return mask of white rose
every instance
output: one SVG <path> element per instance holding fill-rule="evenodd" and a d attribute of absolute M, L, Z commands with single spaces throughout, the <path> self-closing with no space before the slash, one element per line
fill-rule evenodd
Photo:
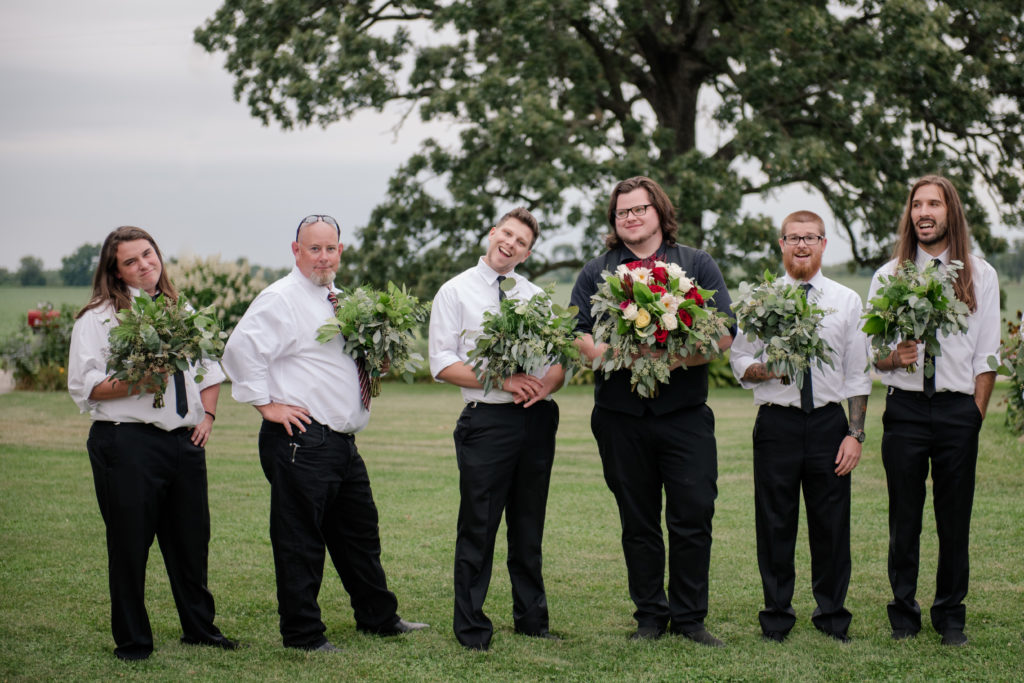
<path fill-rule="evenodd" d="M 622 315 L 624 319 L 631 321 L 637 318 L 638 312 L 638 306 L 634 303 L 630 303 L 626 308 L 622 310 Z"/>
<path fill-rule="evenodd" d="M 693 280 L 687 277 L 683 276 L 678 279 L 678 290 L 684 293 L 684 294 L 690 291 L 694 286 Z"/>
<path fill-rule="evenodd" d="M 662 328 L 669 331 L 677 329 L 678 325 L 678 318 L 674 312 L 670 312 L 662 315 L 660 319 Z"/>
<path fill-rule="evenodd" d="M 621 279 L 626 275 L 630 273 L 630 272 L 626 264 L 620 264 L 616 269 L 614 275 Z"/>
<path fill-rule="evenodd" d="M 668 293 L 662 295 L 660 301 L 666 308 L 668 314 L 675 315 L 682 300 Z M 674 329 L 673 327 L 668 329 Z"/>
<path fill-rule="evenodd" d="M 671 279 L 680 278 L 685 277 L 685 271 L 678 264 L 674 263 L 670 263 L 665 266 L 668 274 Z"/>

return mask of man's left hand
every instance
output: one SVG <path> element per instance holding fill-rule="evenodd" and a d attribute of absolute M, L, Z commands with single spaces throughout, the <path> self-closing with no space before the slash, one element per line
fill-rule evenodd
<path fill-rule="evenodd" d="M 835 460 L 836 465 L 835 472 L 838 476 L 844 476 L 850 473 L 858 464 L 861 456 L 862 448 L 862 444 L 855 438 L 851 436 L 846 436 L 841 443 L 837 456 Z"/>
<path fill-rule="evenodd" d="M 205 447 L 212 429 L 213 423 L 213 418 L 207 413 L 201 423 L 194 428 L 191 434 L 191 440 L 197 447 Z"/>

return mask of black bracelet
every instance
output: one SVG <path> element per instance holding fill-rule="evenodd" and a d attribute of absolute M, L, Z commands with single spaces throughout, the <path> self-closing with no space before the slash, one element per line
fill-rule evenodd
<path fill-rule="evenodd" d="M 207 410 L 205 410 L 205 413 L 210 416 L 212 421 L 215 421 L 216 419 L 216 415 L 213 413 Z"/>

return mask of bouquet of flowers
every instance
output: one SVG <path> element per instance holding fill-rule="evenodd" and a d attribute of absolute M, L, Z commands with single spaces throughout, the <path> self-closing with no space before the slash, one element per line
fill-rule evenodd
<path fill-rule="evenodd" d="M 631 388 L 645 398 L 657 396 L 659 384 L 668 383 L 672 364 L 691 355 L 700 355 L 710 358 L 721 354 L 717 341 L 728 333 L 728 316 L 716 310 L 707 308 L 707 300 L 713 297 L 715 291 L 702 289 L 676 264 L 657 261 L 649 269 L 640 260 L 619 266 L 614 273 L 605 270 L 602 274 L 604 280 L 591 298 L 593 315 L 596 321 L 592 333 L 596 343 L 609 343 L 607 351 L 593 362 L 593 370 L 603 370 L 606 375 L 623 368 L 631 369 Z"/>
<path fill-rule="evenodd" d="M 894 274 L 880 277 L 881 284 L 862 317 L 865 321 L 862 329 L 871 339 L 873 362 L 877 363 L 891 353 L 890 345 L 905 340 L 919 340 L 925 344 L 925 352 L 936 358 L 942 354 L 937 336 L 940 332 L 947 335 L 966 331 L 969 311 L 966 305 L 955 297 L 952 284 L 963 264 L 959 261 L 951 261 L 943 274 L 931 262 L 921 271 L 913 261 L 908 260 L 898 266 Z M 926 377 L 934 376 L 934 363 L 925 362 L 924 373 Z M 909 372 L 916 372 L 916 363 L 908 367 Z"/>
<path fill-rule="evenodd" d="M 1000 403 L 1007 405 L 1005 422 L 1013 432 L 1024 437 L 1024 317 L 1019 309 L 1016 315 L 1016 321 L 1007 319 L 1007 335 L 1000 345 L 999 356 L 990 355 L 987 360 L 989 367 L 1000 375 L 1008 377 L 1008 393 Z"/>
<path fill-rule="evenodd" d="M 371 397 L 380 396 L 380 379 L 386 363 L 408 382 L 412 381 L 414 372 L 422 367 L 423 355 L 411 351 L 414 343 L 413 330 L 427 319 L 430 303 L 422 304 L 418 298 L 407 293 L 404 285 L 400 288 L 390 281 L 385 292 L 365 286 L 341 294 L 335 315 L 317 330 L 317 342 L 326 343 L 341 333 L 344 337 L 344 351 L 358 362 L 364 363 L 370 379 Z"/>
<path fill-rule="evenodd" d="M 804 372 L 814 361 L 820 369 L 825 364 L 834 367 L 831 355 L 833 349 L 819 334 L 821 320 L 829 312 L 808 301 L 800 287 L 777 280 L 773 273 L 765 271 L 763 283 L 753 287 L 745 281 L 740 284 L 738 296 L 732 305 L 739 326 L 746 334 L 748 340 L 760 339 L 765 344 L 755 357 L 762 358 L 768 371 L 781 377 L 783 385 L 794 379 L 798 387 L 802 388 Z"/>
<path fill-rule="evenodd" d="M 561 364 L 566 371 L 566 380 L 570 379 L 579 360 L 579 352 L 574 343 L 577 307 L 563 307 L 551 302 L 552 289 L 548 288 L 544 293 L 538 293 L 526 301 L 508 298 L 501 301 L 498 312 L 484 312 L 482 330 L 476 341 L 476 346 L 468 353 L 474 371 L 486 394 L 496 387 L 500 388 L 505 378 L 520 372 L 534 374 L 549 365 Z M 510 276 L 500 284 L 508 292 L 515 286 Z"/>
<path fill-rule="evenodd" d="M 142 295 L 135 298 L 131 306 L 116 313 L 117 325 L 112 327 L 109 334 L 109 353 L 107 368 L 113 380 L 125 382 L 134 387 L 155 386 L 153 407 L 162 409 L 169 376 L 179 371 L 184 372 L 204 358 L 218 360 L 223 350 L 225 337 L 210 307 L 193 311 L 182 295 L 175 303 L 160 294 L 155 301 L 148 296 Z M 201 365 L 196 365 L 195 381 L 202 381 L 204 369 Z"/>

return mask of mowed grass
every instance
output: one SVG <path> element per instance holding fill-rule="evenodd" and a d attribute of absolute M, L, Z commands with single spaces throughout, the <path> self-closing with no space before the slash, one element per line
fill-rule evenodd
<path fill-rule="evenodd" d="M 458 500 L 457 476 L 451 434 L 461 403 L 458 392 L 450 386 L 386 384 L 370 425 L 356 440 L 369 469 L 380 514 L 384 565 L 404 618 L 430 622 L 430 630 L 387 640 L 356 633 L 348 598 L 328 561 L 320 602 L 329 637 L 343 651 L 329 656 L 282 649 L 278 632 L 273 564 L 268 535 L 268 489 L 256 457 L 257 412 L 223 394 L 208 458 L 211 529 L 209 585 L 216 599 L 219 627 L 248 646 L 237 653 L 184 646 L 158 547 L 152 549 L 146 595 L 157 647 L 149 661 L 124 665 L 112 656 L 104 536 L 84 445 L 89 424 L 64 393 L 17 393 L 0 398 L 0 680 L 409 680 L 413 681 L 628 680 L 1024 680 L 1024 448 L 1004 427 L 1002 409 L 994 408 L 983 426 L 973 524 L 971 591 L 967 599 L 969 647 L 944 649 L 929 627 L 911 642 L 891 642 L 885 612 L 889 591 L 886 575 L 887 521 L 886 485 L 879 455 L 883 398 L 877 387 L 870 404 L 864 458 L 853 479 L 853 571 L 848 606 L 854 614 L 851 645 L 843 646 L 814 631 L 806 534 L 802 522 L 797 549 L 796 628 L 783 646 L 761 642 L 756 619 L 762 598 L 755 554 L 750 434 L 754 413 L 750 393 L 738 389 L 714 390 L 710 402 L 716 414 L 720 472 L 711 569 L 709 629 L 727 642 L 727 649 L 711 650 L 674 636 L 646 644 L 628 641 L 632 620 L 614 500 L 605 485 L 589 422 L 593 396 L 589 387 L 569 387 L 558 394 L 561 418 L 547 514 L 544 564 L 553 629 L 565 637 L 563 642 L 538 641 L 514 634 L 503 531 L 499 539 L 487 609 L 497 629 L 488 654 L 463 651 L 451 634 L 453 549 Z M 925 509 L 919 599 L 927 611 L 932 598 L 937 552 L 932 511 Z"/>
<path fill-rule="evenodd" d="M 26 287 L 0 286 L 0 339 L 24 326 L 28 310 L 37 308 L 42 303 L 48 302 L 58 308 L 63 304 L 71 304 L 77 307 L 83 306 L 88 300 L 91 293 L 91 287 Z"/>

